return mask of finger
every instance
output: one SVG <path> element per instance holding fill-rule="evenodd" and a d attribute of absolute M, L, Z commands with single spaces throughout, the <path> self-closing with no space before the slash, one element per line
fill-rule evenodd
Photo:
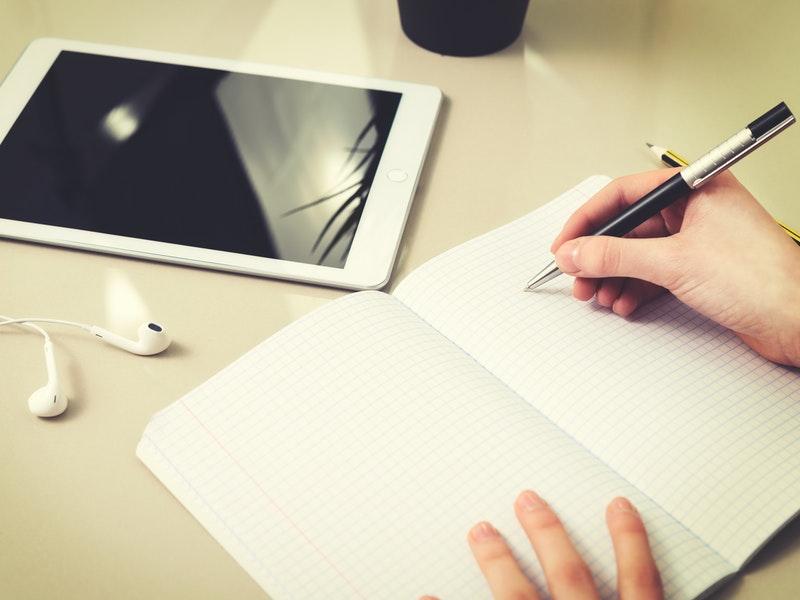
<path fill-rule="evenodd" d="M 645 528 L 638 513 L 631 503 L 626 498 L 616 498 L 609 504 L 606 514 L 607 525 L 612 539 L 617 565 L 617 581 L 620 600 L 660 600 L 664 595 L 659 573 L 652 555 Z"/>
<path fill-rule="evenodd" d="M 688 203 L 688 199 L 681 199 L 662 210 L 661 213 L 666 231 L 665 235 L 669 235 L 680 231 L 682 226 L 684 217 Z"/>
<path fill-rule="evenodd" d="M 497 530 L 487 522 L 481 522 L 473 527 L 468 534 L 468 541 L 473 554 L 491 590 L 495 600 L 516 599 L 525 600 L 538 600 L 538 595 L 531 581 L 525 576 L 507 544 Z"/>
<path fill-rule="evenodd" d="M 551 595 L 559 600 L 572 598 L 589 599 L 598 597 L 590 571 L 572 544 L 561 522 L 545 501 L 532 491 L 525 491 L 520 494 L 515 504 L 515 512 L 536 553 L 545 575 Z"/>
<path fill-rule="evenodd" d="M 627 280 L 622 278 L 613 277 L 604 279 L 603 279 L 596 293 L 596 297 L 599 304 L 610 309 L 620 295 Z"/>
<path fill-rule="evenodd" d="M 620 212 L 678 172 L 679 169 L 662 169 L 631 175 L 615 179 L 591 198 L 569 218 L 551 246 L 551 252 L 555 252 L 561 244 L 568 240 L 592 233 Z"/>
<path fill-rule="evenodd" d="M 664 237 L 674 232 L 668 227 L 664 213 L 659 214 L 651 217 L 623 237 L 632 238 L 641 238 Z"/>
<path fill-rule="evenodd" d="M 433 596 L 426 595 L 419 598 L 421 599 L 418 600 L 439 600 L 438 598 Z"/>
<path fill-rule="evenodd" d="M 620 238 L 605 236 L 590 236 L 568 241 L 561 245 L 555 254 L 555 260 L 561 272 L 580 277 L 631 277 L 648 281 L 669 289 L 673 288 L 682 275 L 681 258 L 681 243 L 677 236 L 643 239 Z"/>
<path fill-rule="evenodd" d="M 573 295 L 577 300 L 587 301 L 594 297 L 598 286 L 603 281 L 599 279 L 583 278 L 577 277 L 573 284 Z"/>
<path fill-rule="evenodd" d="M 604 287 L 605 279 L 597 279 L 576 277 L 573 286 L 573 295 L 577 300 L 586 301 L 591 299 L 597 294 L 598 290 Z M 651 218 L 633 231 L 626 237 L 641 238 L 662 237 L 671 233 L 665 229 L 664 221 L 660 219 L 656 222 L 655 218 Z M 602 306 L 611 307 L 620 299 L 621 290 L 615 295 L 610 293 L 611 289 L 619 287 L 624 290 L 630 279 L 624 279 L 624 283 L 620 286 L 615 283 L 610 286 L 605 298 L 598 296 L 598 301 Z M 634 311 L 638 303 L 634 303 L 623 316 L 626 316 Z M 632 298 L 621 305 L 626 306 Z"/>
<path fill-rule="evenodd" d="M 638 308 L 653 299 L 664 293 L 664 288 L 651 283 L 636 279 L 628 278 L 620 295 L 612 306 L 613 312 L 623 317 L 628 317 Z"/>

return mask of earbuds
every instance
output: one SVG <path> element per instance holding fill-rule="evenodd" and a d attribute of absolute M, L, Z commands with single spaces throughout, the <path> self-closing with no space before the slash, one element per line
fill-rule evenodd
<path fill-rule="evenodd" d="M 31 413 L 39 417 L 53 417 L 65 412 L 69 401 L 60 389 L 52 343 L 48 334 L 33 322 L 53 323 L 78 327 L 107 343 L 132 353 L 145 356 L 157 354 L 167 349 L 172 342 L 162 325 L 151 322 L 141 324 L 137 331 L 138 339 L 132 340 L 97 326 L 54 319 L 32 318 L 11 319 L 0 315 L 0 326 L 15 324 L 26 326 L 39 332 L 45 339 L 44 349 L 48 380 L 46 385 L 33 392 L 28 400 L 28 406 Z"/>
<path fill-rule="evenodd" d="M 165 350 L 170 345 L 171 341 L 163 327 L 153 322 L 140 325 L 137 331 L 138 335 L 138 339 L 134 341 L 99 327 L 92 325 L 89 332 L 107 343 L 132 353 L 140 355 L 152 355 L 157 354 Z"/>
<path fill-rule="evenodd" d="M 68 403 L 68 399 L 60 390 L 58 375 L 55 362 L 52 343 L 47 336 L 44 346 L 45 359 L 48 379 L 47 384 L 33 392 L 28 400 L 28 407 L 31 413 L 39 417 L 52 417 L 60 415 L 66 410 Z"/>

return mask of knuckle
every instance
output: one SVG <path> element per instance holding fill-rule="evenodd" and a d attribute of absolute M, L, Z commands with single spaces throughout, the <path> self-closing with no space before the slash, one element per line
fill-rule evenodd
<path fill-rule="evenodd" d="M 617 274 L 619 271 L 621 260 L 620 245 L 616 243 L 616 240 L 604 239 L 603 260 L 604 268 L 611 274 Z"/>
<path fill-rule="evenodd" d="M 591 247 L 581 252 L 582 264 L 582 270 L 592 274 L 602 276 L 613 275 L 617 273 L 620 262 L 620 254 L 618 244 L 613 242 L 617 241 L 607 237 L 595 237 L 590 241 Z"/>
<path fill-rule="evenodd" d="M 680 285 L 681 279 L 686 271 L 685 258 L 685 253 L 681 244 L 673 242 L 665 245 L 661 258 L 662 268 L 660 269 L 661 275 L 661 280 L 654 283 L 670 290 L 674 290 Z"/>
<path fill-rule="evenodd" d="M 493 564 L 499 562 L 503 562 L 513 558 L 510 550 L 506 544 L 502 543 L 494 543 L 492 544 L 488 544 L 483 548 L 481 550 L 479 559 L 486 564 Z"/>
<path fill-rule="evenodd" d="M 602 191 L 612 198 L 620 198 L 623 194 L 630 176 L 621 176 L 615 178 L 609 183 L 606 186 Z"/>
<path fill-rule="evenodd" d="M 528 515 L 526 519 L 528 528 L 538 531 L 542 531 L 552 529 L 561 529 L 563 526 L 557 515 L 552 510 L 545 508 L 533 512 Z"/>
<path fill-rule="evenodd" d="M 594 586 L 591 574 L 588 568 L 582 561 L 574 560 L 568 560 L 553 567 L 550 579 L 555 583 L 566 588 L 582 588 Z"/>

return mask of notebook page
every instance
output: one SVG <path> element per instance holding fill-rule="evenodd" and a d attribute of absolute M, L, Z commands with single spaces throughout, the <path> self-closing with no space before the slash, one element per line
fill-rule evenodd
<path fill-rule="evenodd" d="M 575 301 L 570 294 L 572 278 L 563 275 L 533 294 L 521 291 L 532 274 L 552 258 L 547 248 L 570 213 L 609 180 L 593 177 L 546 206 L 517 221 L 456 248 L 423 265 L 402 282 L 394 294 L 610 466 L 738 566 L 800 507 L 800 375 L 794 370 L 774 365 L 756 355 L 734 336 L 667 296 L 638 311 L 633 319 L 625 320 L 599 306 Z"/>
<path fill-rule="evenodd" d="M 273 598 L 415 598 L 430 592 L 445 598 L 485 598 L 489 593 L 469 552 L 464 536 L 472 524 L 487 518 L 506 534 L 531 576 L 543 581 L 513 514 L 512 501 L 520 490 L 534 486 L 556 507 L 593 570 L 604 597 L 611 597 L 615 575 L 612 553 L 603 518 L 605 504 L 615 495 L 626 494 L 639 506 L 650 527 L 656 558 L 667 567 L 662 574 L 673 596 L 689 598 L 733 568 L 657 506 L 582 449 L 514 393 L 391 296 L 367 291 L 332 302 L 276 334 L 201 386 L 151 419 L 137 451 L 140 458 Z"/>

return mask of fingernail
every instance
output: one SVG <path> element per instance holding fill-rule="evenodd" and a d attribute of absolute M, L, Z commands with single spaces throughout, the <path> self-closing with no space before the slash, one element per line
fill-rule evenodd
<path fill-rule="evenodd" d="M 638 515 L 638 511 L 636 509 L 628 499 L 621 497 L 612 500 L 612 508 L 617 512 L 624 512 L 636 515 Z"/>
<path fill-rule="evenodd" d="M 474 540 L 479 542 L 488 540 L 498 536 L 498 531 L 489 523 L 484 521 L 484 522 L 479 523 L 472 528 L 470 534 Z"/>
<path fill-rule="evenodd" d="M 578 272 L 580 269 L 578 258 L 580 244 L 578 240 L 570 240 L 561 245 L 555 255 L 555 260 L 560 270 L 565 273 L 569 274 Z"/>
<path fill-rule="evenodd" d="M 532 491 L 528 490 L 521 493 L 518 499 L 518 503 L 521 509 L 525 510 L 527 512 L 532 512 L 532 511 L 547 507 L 547 503 L 537 494 Z"/>

